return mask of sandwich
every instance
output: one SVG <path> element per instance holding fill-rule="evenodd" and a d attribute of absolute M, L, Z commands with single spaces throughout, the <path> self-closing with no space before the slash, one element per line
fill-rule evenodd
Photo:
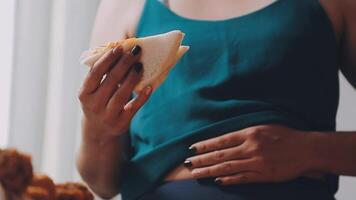
<path fill-rule="evenodd" d="M 125 52 L 131 50 L 135 45 L 139 45 L 142 49 L 142 53 L 140 57 L 140 61 L 143 65 L 143 75 L 140 81 L 135 88 L 134 90 L 137 94 L 147 86 L 151 86 L 153 90 L 157 89 L 164 81 L 173 67 L 189 49 L 189 46 L 182 46 L 181 44 L 185 34 L 177 30 L 157 35 L 140 38 L 131 38 L 114 42 L 110 42 L 104 46 L 95 48 L 84 52 L 80 59 L 81 64 L 93 67 L 96 61 L 106 53 L 116 47 L 121 46 Z"/>

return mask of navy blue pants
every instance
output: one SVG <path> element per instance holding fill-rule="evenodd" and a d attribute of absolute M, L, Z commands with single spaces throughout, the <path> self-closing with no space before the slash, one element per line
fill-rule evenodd
<path fill-rule="evenodd" d="M 212 179 L 192 180 L 186 180 L 170 182 L 161 184 L 153 190 L 142 196 L 139 200 L 335 200 L 334 195 L 331 191 L 327 183 L 321 180 L 316 180 L 308 178 L 301 178 L 289 182 L 279 183 L 257 184 L 250 184 L 226 186 L 220 186 L 214 183 Z"/>

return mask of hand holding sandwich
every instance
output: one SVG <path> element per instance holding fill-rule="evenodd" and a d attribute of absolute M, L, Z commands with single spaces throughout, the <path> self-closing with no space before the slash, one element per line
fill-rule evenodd
<path fill-rule="evenodd" d="M 90 137 L 97 140 L 111 139 L 126 132 L 132 117 L 137 111 L 146 101 L 152 89 L 150 86 L 140 92 L 136 98 L 128 102 L 135 86 L 140 81 L 142 74 L 142 63 L 138 62 L 142 47 L 136 46 L 129 52 L 123 52 L 121 45 L 104 54 L 92 67 L 85 80 L 79 95 L 84 115 L 83 120 L 83 129 L 87 129 L 86 133 L 90 133 Z"/>
<path fill-rule="evenodd" d="M 111 42 L 105 46 L 92 49 L 83 53 L 81 59 L 81 63 L 89 66 L 91 69 L 84 83 L 79 96 L 84 113 L 83 122 L 84 133 L 88 127 L 92 131 L 98 134 L 92 134 L 94 139 L 103 139 L 104 135 L 109 137 L 121 135 L 127 130 L 132 117 L 147 100 L 149 94 L 160 86 L 166 78 L 170 70 L 189 49 L 189 47 L 180 45 L 185 35 L 180 31 L 175 30 L 167 33 L 143 38 L 133 38 Z M 139 96 L 127 103 L 133 91 Z"/>

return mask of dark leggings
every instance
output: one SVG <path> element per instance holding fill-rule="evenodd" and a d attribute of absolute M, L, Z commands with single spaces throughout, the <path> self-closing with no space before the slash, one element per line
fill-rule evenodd
<path fill-rule="evenodd" d="M 334 196 L 330 191 L 327 183 L 321 180 L 315 180 L 307 178 L 301 178 L 293 181 L 282 183 L 254 184 L 237 185 L 227 186 L 220 186 L 214 183 L 211 179 L 197 180 L 185 180 L 166 183 L 161 184 L 153 190 L 142 196 L 139 200 L 335 200 Z"/>

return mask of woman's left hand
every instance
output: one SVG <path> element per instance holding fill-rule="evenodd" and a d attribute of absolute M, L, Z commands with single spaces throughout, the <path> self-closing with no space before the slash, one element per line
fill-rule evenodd
<path fill-rule="evenodd" d="M 183 165 L 191 169 L 191 173 L 195 178 L 216 177 L 215 181 L 220 184 L 225 185 L 256 182 L 278 182 L 290 180 L 300 176 L 312 170 L 317 157 L 313 149 L 313 145 L 308 139 L 309 133 L 293 129 L 278 125 L 262 125 L 248 128 L 234 132 L 229 133 L 225 135 L 193 144 L 191 148 L 197 155 L 187 159 Z"/>

